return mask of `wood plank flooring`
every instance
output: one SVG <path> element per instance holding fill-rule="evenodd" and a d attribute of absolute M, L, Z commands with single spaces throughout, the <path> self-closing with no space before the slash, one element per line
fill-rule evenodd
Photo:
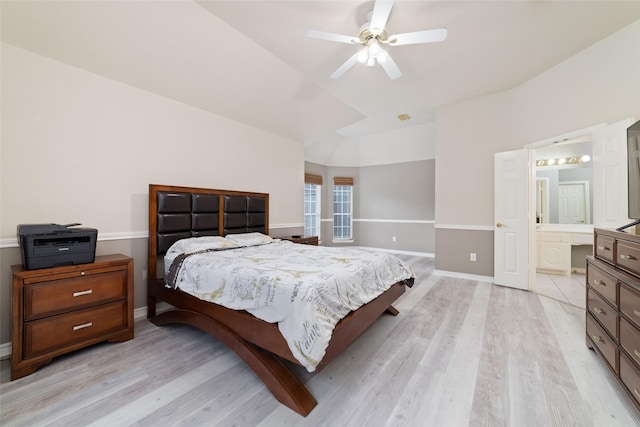
<path fill-rule="evenodd" d="M 584 310 L 540 295 L 479 282 L 433 276 L 433 259 L 402 255 L 414 267 L 418 280 L 395 305 L 401 313 L 396 317 L 384 316 L 319 374 L 310 374 L 301 368 L 295 370 L 319 402 L 306 419 L 278 403 L 239 358 L 212 337 L 186 326 L 157 327 L 144 320 L 136 322 L 136 339 L 120 344 L 101 344 L 55 359 L 53 363 L 22 379 L 10 382 L 9 361 L 0 362 L 0 426 L 13 426 L 267 426 L 640 426 L 640 418 L 592 350 L 585 348 Z"/>

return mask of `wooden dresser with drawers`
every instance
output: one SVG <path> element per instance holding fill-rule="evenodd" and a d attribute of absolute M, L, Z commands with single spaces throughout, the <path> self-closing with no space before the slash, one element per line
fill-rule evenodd
<path fill-rule="evenodd" d="M 52 361 L 54 357 L 103 341 L 119 342 L 132 339 L 134 335 L 133 310 L 133 258 L 115 254 L 95 257 L 95 262 L 91 263 L 34 270 L 25 270 L 22 265 L 12 266 L 13 277 L 12 290 L 12 334 L 11 381 L 30 374 Z"/>
<path fill-rule="evenodd" d="M 594 349 L 605 363 L 637 408 L 640 409 L 640 234 L 601 229 L 594 229 L 594 257 L 587 257 L 586 316 L 586 338 L 587 346 Z"/>

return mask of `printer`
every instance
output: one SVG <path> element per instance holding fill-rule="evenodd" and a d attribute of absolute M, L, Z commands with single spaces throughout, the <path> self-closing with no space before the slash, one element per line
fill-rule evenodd
<path fill-rule="evenodd" d="M 94 262 L 97 236 L 97 229 L 75 227 L 82 224 L 58 225 L 60 224 L 34 224 L 18 225 L 17 229 L 18 239 L 21 248 L 23 265 L 26 270 L 31 270 L 55 267 L 57 266 L 90 263 Z"/>

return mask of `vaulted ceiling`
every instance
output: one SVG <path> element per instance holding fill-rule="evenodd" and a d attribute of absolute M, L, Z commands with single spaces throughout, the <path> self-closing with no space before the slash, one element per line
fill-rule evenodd
<path fill-rule="evenodd" d="M 403 75 L 392 81 L 379 66 L 356 65 L 337 81 L 328 76 L 358 50 L 358 46 L 307 38 L 309 29 L 356 36 L 374 1 L 321 1 L 307 0 L 273 1 L 140 1 L 1 1 L 2 40 L 103 76 L 303 142 L 308 147 L 330 140 L 354 138 L 433 121 L 435 107 L 455 101 L 515 87 L 640 18 L 640 1 L 395 1 L 386 27 L 391 34 L 446 27 L 449 34 L 445 42 L 391 47 L 387 48 Z M 401 122 L 396 115 L 409 114 L 412 120 Z"/>

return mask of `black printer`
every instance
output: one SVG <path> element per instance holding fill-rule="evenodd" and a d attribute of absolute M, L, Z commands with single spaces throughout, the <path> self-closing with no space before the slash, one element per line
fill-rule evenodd
<path fill-rule="evenodd" d="M 94 262 L 97 236 L 97 229 L 75 227 L 79 224 L 60 225 L 56 224 L 33 224 L 29 225 L 18 225 L 17 229 L 18 239 L 22 252 L 23 267 L 27 270 L 31 270 L 47 268 L 64 265 L 74 265 Z"/>

